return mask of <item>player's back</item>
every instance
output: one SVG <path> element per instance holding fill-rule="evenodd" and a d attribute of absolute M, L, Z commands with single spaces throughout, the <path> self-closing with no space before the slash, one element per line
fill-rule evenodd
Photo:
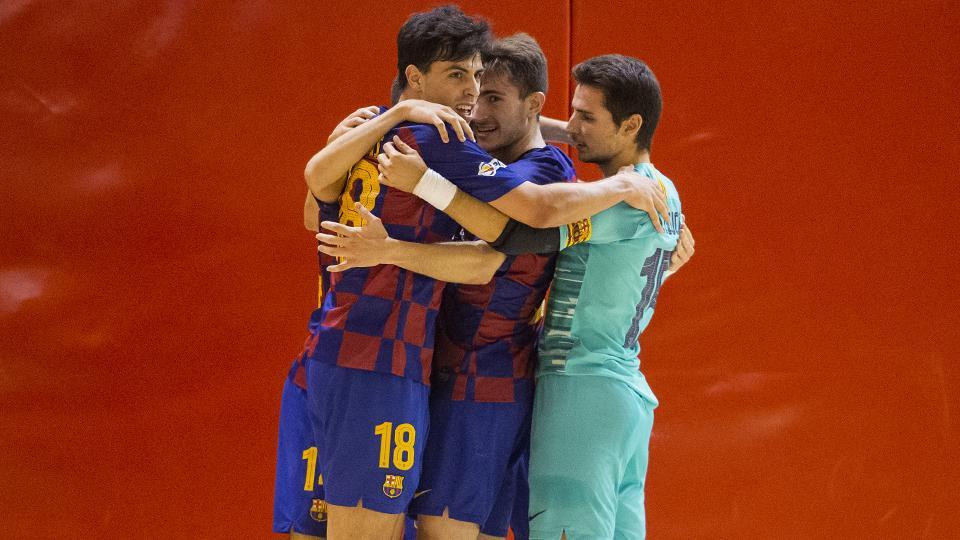
<path fill-rule="evenodd" d="M 639 370 L 639 336 L 652 318 L 660 286 L 678 238 L 681 208 L 679 196 L 672 182 L 649 164 L 637 165 L 638 171 L 659 181 L 666 191 L 672 223 L 664 223 L 665 234 L 658 234 L 646 214 L 621 203 L 591 218 L 592 229 L 588 241 L 564 249 L 559 256 L 552 290 L 548 301 L 545 327 L 541 337 L 538 374 L 599 375 L 625 380 L 655 404 L 655 399 Z"/>

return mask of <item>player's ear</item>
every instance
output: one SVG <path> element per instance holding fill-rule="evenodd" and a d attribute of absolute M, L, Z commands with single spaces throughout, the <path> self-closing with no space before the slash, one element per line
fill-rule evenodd
<path fill-rule="evenodd" d="M 631 115 L 622 122 L 619 129 L 619 134 L 628 138 L 635 139 L 643 123 L 642 115 L 636 114 Z"/>
<path fill-rule="evenodd" d="M 533 92 L 525 98 L 528 113 L 531 117 L 535 117 L 540 114 L 545 103 L 545 94 L 542 92 Z"/>
<path fill-rule="evenodd" d="M 413 64 L 409 64 L 404 71 L 407 81 L 409 87 L 418 92 L 422 91 L 423 75 L 421 71 Z"/>

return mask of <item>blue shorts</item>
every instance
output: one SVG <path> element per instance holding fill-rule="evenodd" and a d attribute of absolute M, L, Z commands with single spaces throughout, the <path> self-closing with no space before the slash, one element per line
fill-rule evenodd
<path fill-rule="evenodd" d="M 317 450 L 308 416 L 306 390 L 299 387 L 288 376 L 283 386 L 280 415 L 274 501 L 273 533 L 286 533 L 293 531 L 309 535 L 322 537 L 326 536 L 326 510 L 321 477 L 317 470 Z"/>
<path fill-rule="evenodd" d="M 518 490 L 523 489 L 521 497 L 525 498 L 526 483 L 517 481 L 519 465 L 528 451 L 531 407 L 531 403 L 482 403 L 436 398 L 430 402 L 431 433 L 424 456 L 424 469 L 417 497 L 411 505 L 410 514 L 440 516 L 447 508 L 451 519 L 480 524 L 482 533 L 493 536 L 506 536 Z"/>
<path fill-rule="evenodd" d="M 309 416 L 316 440 L 323 442 L 318 447 L 318 470 L 323 474 L 325 498 L 328 504 L 353 508 L 362 502 L 364 508 L 387 514 L 405 513 L 419 484 L 422 458 L 429 432 L 429 387 L 409 379 L 387 374 L 347 368 L 312 360 L 307 362 Z"/>

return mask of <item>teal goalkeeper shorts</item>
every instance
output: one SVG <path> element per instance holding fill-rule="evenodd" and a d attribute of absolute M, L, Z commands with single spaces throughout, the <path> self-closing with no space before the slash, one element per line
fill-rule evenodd
<path fill-rule="evenodd" d="M 531 539 L 557 540 L 565 530 L 570 540 L 599 539 L 641 539 L 645 537 L 644 487 L 655 404 L 644 399 L 625 382 L 604 376 L 544 374 L 538 379 L 534 401 L 529 481 L 530 487 L 529 517 Z"/>

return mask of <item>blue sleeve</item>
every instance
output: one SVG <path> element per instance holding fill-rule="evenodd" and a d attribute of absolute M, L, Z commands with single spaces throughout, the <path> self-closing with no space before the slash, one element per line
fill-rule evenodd
<path fill-rule="evenodd" d="M 433 169 L 465 192 L 484 202 L 494 201 L 525 182 L 526 178 L 484 151 L 475 143 L 470 141 L 460 143 L 452 129 L 448 126 L 450 143 L 443 143 L 436 128 L 432 125 L 416 124 L 405 124 L 397 128 L 397 133 L 403 141 L 419 152 L 429 168 Z"/>

